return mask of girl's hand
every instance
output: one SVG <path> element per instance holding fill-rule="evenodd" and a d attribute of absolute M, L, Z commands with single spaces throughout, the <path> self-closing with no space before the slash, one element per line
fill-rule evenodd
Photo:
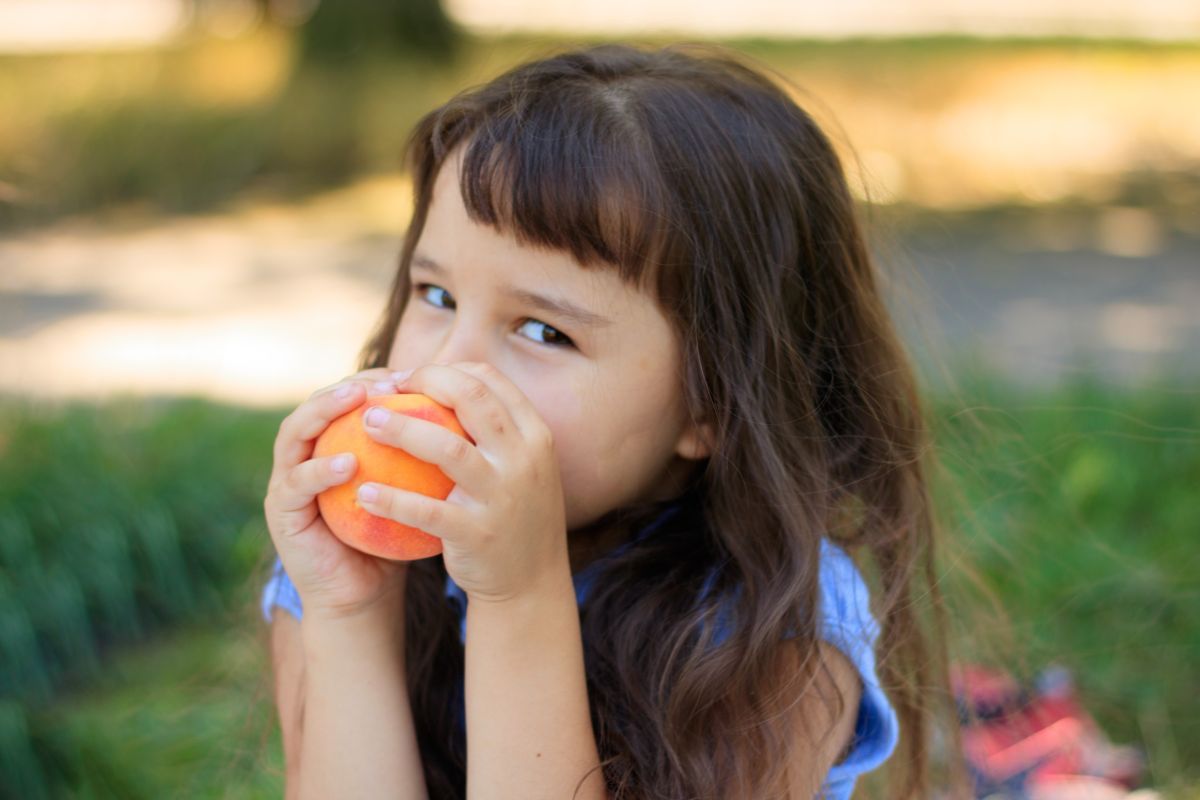
<path fill-rule="evenodd" d="M 445 569 L 472 601 L 503 602 L 536 590 L 564 574 L 569 576 L 564 495 L 550 430 L 521 390 L 498 370 L 487 364 L 462 362 L 424 365 L 398 384 L 398 391 L 419 392 L 454 410 L 475 445 L 438 424 L 394 413 L 378 428 L 366 427 L 373 439 L 402 449 L 423 460 L 437 465 L 456 485 L 444 501 L 386 485 L 370 484 L 380 491 L 374 502 L 359 496 L 360 505 L 372 513 L 416 527 L 442 539 Z"/>
<path fill-rule="evenodd" d="M 378 368 L 363 371 L 315 392 L 282 421 L 274 446 L 274 462 L 264 506 L 267 525 L 279 557 L 302 600 L 305 618 L 350 617 L 372 609 L 390 613 L 402 592 L 406 563 L 380 559 L 346 546 L 332 533 L 320 515 L 315 496 L 327 488 L 350 481 L 358 468 L 354 455 L 350 455 L 343 472 L 334 468 L 338 454 L 311 459 L 316 439 L 333 420 L 363 403 L 367 396 L 395 392 L 388 369 Z"/>

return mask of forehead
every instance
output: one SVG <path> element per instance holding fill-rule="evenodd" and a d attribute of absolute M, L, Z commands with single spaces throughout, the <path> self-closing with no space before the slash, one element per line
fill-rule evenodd
<path fill-rule="evenodd" d="M 513 234 L 472 220 L 467 211 L 459 186 L 459 173 L 463 149 L 460 145 L 445 161 L 437 174 L 425 223 L 415 250 L 413 269 L 420 269 L 424 257 L 433 260 L 452 276 L 460 276 L 473 282 L 487 282 L 490 287 L 513 289 L 518 293 L 553 292 L 589 310 L 614 320 L 627 318 L 641 306 L 654 305 L 649 297 L 622 281 L 615 267 L 597 265 L 585 268 L 568 252 L 520 243 Z"/>

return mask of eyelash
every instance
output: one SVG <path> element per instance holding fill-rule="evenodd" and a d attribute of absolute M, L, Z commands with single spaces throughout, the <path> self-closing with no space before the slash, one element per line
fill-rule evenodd
<path fill-rule="evenodd" d="M 562 341 L 558 342 L 550 342 L 531 340 L 538 344 L 554 348 L 574 347 L 574 343 L 564 334 L 556 328 L 538 320 L 531 318 L 526 318 L 526 322 L 535 322 L 555 332 L 561 337 Z M 436 305 L 424 300 L 423 294 L 428 288 L 440 289 L 449 296 L 449 293 L 442 287 L 429 283 L 418 283 L 413 286 L 413 294 L 421 296 L 421 300 L 434 308 L 445 309 L 447 307 Z"/>

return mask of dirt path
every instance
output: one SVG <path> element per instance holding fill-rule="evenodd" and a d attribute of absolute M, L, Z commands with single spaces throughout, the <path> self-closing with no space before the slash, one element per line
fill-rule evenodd
<path fill-rule="evenodd" d="M 408 210 L 408 188 L 401 179 L 376 179 L 293 206 L 259 205 L 214 215 L 130 223 L 78 220 L 0 238 L 0 391 L 48 397 L 101 397 L 115 392 L 192 394 L 251 405 L 289 406 L 353 370 L 358 351 L 381 309 Z M 1084 357 L 1114 381 L 1137 381 L 1164 369 L 1190 380 L 1200 376 L 1200 241 L 1167 237 L 1151 256 L 1135 258 L 1086 248 L 1005 250 L 1002 237 L 943 230 L 906 239 L 901 250 L 928 295 L 932 326 L 922 324 L 922 305 L 889 298 L 919 360 L 968 350 L 1021 381 L 1045 383 L 1079 368 Z"/>

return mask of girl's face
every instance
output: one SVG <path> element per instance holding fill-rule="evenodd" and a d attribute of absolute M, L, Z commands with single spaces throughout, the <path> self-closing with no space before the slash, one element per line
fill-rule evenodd
<path fill-rule="evenodd" d="M 584 526 L 613 509 L 635 501 L 668 499 L 677 495 L 698 459 L 706 456 L 707 426 L 699 436 L 685 414 L 680 353 L 669 322 L 651 298 L 624 284 L 614 271 L 583 269 L 568 253 L 534 249 L 469 219 L 457 184 L 462 152 L 461 145 L 446 161 L 435 182 L 430 210 L 412 259 L 410 299 L 401 318 L 387 366 L 393 369 L 415 368 L 432 362 L 489 362 L 524 392 L 553 434 L 565 496 L 568 530 Z"/>

